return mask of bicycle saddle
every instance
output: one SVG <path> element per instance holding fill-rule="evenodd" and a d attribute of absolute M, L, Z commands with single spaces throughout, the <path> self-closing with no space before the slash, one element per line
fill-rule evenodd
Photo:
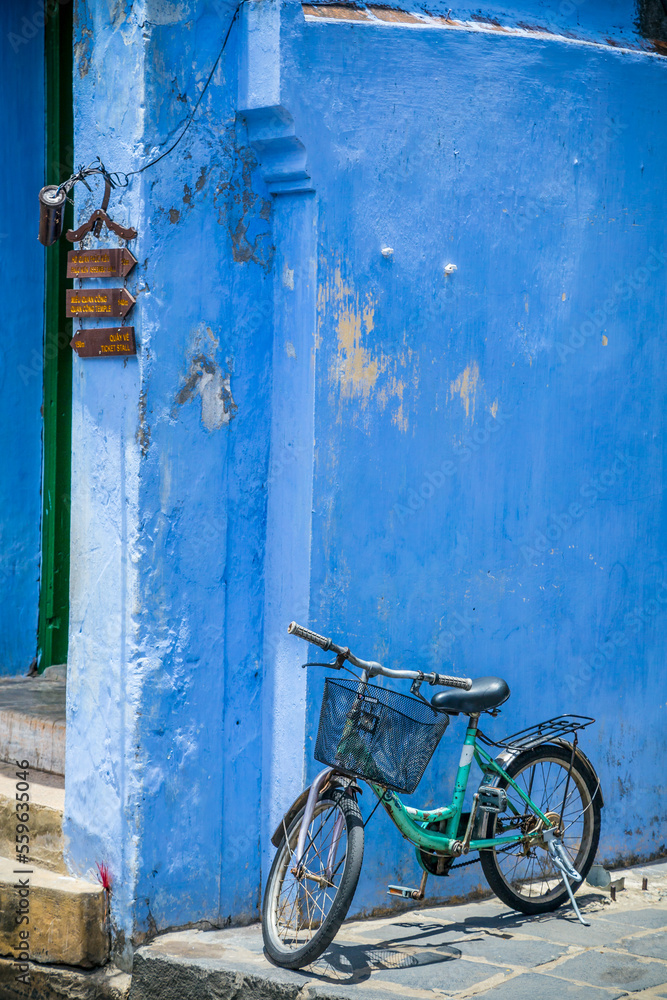
<path fill-rule="evenodd" d="M 459 689 L 446 689 L 435 694 L 431 700 L 432 707 L 437 711 L 441 711 L 453 715 L 464 714 L 469 715 L 495 708 L 505 702 L 510 697 L 510 690 L 506 682 L 502 678 L 490 676 L 473 679 L 471 690 L 466 691 Z"/>

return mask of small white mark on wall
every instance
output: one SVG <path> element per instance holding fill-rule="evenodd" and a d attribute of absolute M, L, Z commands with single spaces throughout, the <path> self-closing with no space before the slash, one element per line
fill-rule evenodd
<path fill-rule="evenodd" d="M 287 288 L 294 290 L 294 269 L 289 269 L 286 261 L 283 267 L 282 278 L 283 285 Z"/>

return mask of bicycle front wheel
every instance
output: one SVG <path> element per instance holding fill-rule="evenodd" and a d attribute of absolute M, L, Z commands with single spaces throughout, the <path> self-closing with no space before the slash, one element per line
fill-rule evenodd
<path fill-rule="evenodd" d="M 584 880 L 592 865 L 599 842 L 601 815 L 598 779 L 589 766 L 576 756 L 568 779 L 572 751 L 563 746 L 545 745 L 520 753 L 506 768 L 508 774 L 558 829 L 564 846 L 574 867 Z M 553 864 L 545 842 L 537 838 L 530 846 L 518 843 L 480 851 L 481 864 L 489 886 L 500 899 L 514 909 L 532 915 L 552 911 L 569 899 L 560 871 Z M 501 814 L 488 814 L 483 838 L 505 837 L 517 832 L 539 834 L 545 824 L 531 812 L 518 794 L 502 777 L 497 784 L 507 792 L 508 808 Z"/>
<path fill-rule="evenodd" d="M 300 811 L 291 824 L 276 853 L 267 882 L 262 909 L 262 924 L 264 944 L 269 957 L 278 965 L 293 969 L 301 968 L 313 962 L 330 944 L 345 918 L 355 892 L 363 860 L 364 830 L 361 814 L 356 801 L 342 790 L 333 790 L 317 803 L 307 835 L 304 854 L 300 864 L 296 865 L 296 848 L 305 810 Z"/>

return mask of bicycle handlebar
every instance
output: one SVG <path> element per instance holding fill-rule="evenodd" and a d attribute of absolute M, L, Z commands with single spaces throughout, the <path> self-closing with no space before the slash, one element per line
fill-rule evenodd
<path fill-rule="evenodd" d="M 432 685 L 447 686 L 470 690 L 473 681 L 469 678 L 457 677 L 435 673 L 426 674 L 420 671 L 390 669 L 375 661 L 365 661 L 355 656 L 348 648 L 339 646 L 331 640 L 297 624 L 294 620 L 288 627 L 288 633 L 296 636 L 327 651 L 332 651 L 348 660 L 354 665 L 363 670 L 371 677 L 381 675 L 401 679 L 420 679 Z"/>
<path fill-rule="evenodd" d="M 288 627 L 288 633 L 293 634 L 312 644 L 316 645 L 327 651 L 333 648 L 332 640 L 324 637 L 314 632 L 299 625 L 293 620 Z"/>
<path fill-rule="evenodd" d="M 435 674 L 436 680 L 431 683 L 438 685 L 460 688 L 467 691 L 471 689 L 472 685 L 472 680 L 469 678 L 457 677 L 449 675 L 445 675 Z"/>

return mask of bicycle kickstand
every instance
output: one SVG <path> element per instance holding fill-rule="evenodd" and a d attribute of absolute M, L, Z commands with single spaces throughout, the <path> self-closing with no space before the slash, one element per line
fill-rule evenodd
<path fill-rule="evenodd" d="M 564 850 L 563 846 L 560 842 L 556 842 L 555 831 L 549 831 L 545 831 L 544 838 L 547 842 L 549 854 L 554 865 L 560 872 L 574 910 L 577 917 L 581 924 L 588 927 L 591 924 L 584 919 L 575 900 L 573 891 L 570 883 L 570 879 L 575 882 L 581 882 L 582 878 L 572 865 Z M 551 837 L 547 836 L 551 832 Z"/>

